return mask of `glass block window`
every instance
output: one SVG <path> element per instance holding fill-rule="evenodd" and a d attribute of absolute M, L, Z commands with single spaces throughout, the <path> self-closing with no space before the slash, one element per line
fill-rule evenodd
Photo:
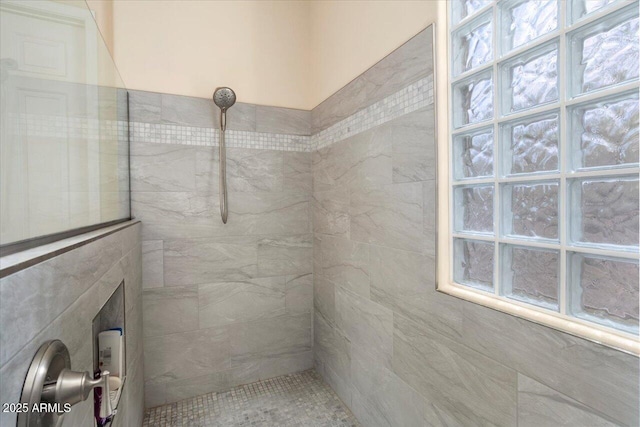
<path fill-rule="evenodd" d="M 451 275 L 454 284 L 505 302 L 531 307 L 562 318 L 637 337 L 639 330 L 640 167 L 639 162 L 639 0 L 451 0 L 449 15 L 451 141 L 450 192 Z"/>

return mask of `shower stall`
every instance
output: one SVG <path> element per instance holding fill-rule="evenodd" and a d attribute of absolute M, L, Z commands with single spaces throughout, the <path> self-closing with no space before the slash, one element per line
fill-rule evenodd
<path fill-rule="evenodd" d="M 429 2 L 148 2 L 0 0 L 1 133 L 0 150 L 0 399 L 0 424 L 84 426 L 260 426 L 639 425 L 640 363 L 633 349 L 638 320 L 638 72 L 612 73 L 610 86 L 589 90 L 568 85 L 569 65 L 589 77 L 594 63 L 576 58 L 597 46 L 625 45 L 618 53 L 637 59 L 638 1 L 464 0 Z M 322 94 L 307 105 L 295 102 L 299 70 L 304 70 L 304 87 Z M 73 405 L 37 414 L 20 410 L 34 402 Z M 234 30 L 233 62 L 226 45 L 210 34 Z M 603 186 L 581 198 L 590 181 L 623 182 L 612 191 Z M 580 226 L 570 226 L 569 210 L 584 212 Z M 200 53 L 220 48 L 215 64 Z M 342 70 L 341 79 L 324 76 Z"/>

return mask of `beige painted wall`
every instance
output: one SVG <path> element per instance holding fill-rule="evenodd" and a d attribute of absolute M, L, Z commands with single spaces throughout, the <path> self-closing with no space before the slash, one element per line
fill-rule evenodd
<path fill-rule="evenodd" d="M 305 2 L 265 1 L 162 1 L 131 0 L 114 2 L 114 37 L 115 59 L 128 88 L 208 98 L 217 86 L 226 85 L 233 87 L 241 102 L 302 108 L 309 108 L 309 92 L 308 77 L 310 52 L 309 47 L 309 5 Z"/>
<path fill-rule="evenodd" d="M 229 85 L 237 91 L 240 101 L 259 104 L 311 109 L 421 30 L 436 20 L 439 0 L 335 1 L 192 1 L 170 0 L 162 1 L 131 0 L 113 2 L 113 50 L 117 65 L 128 88 L 208 98 L 217 85 Z M 105 0 L 89 0 L 100 4 Z"/>
<path fill-rule="evenodd" d="M 113 25 L 113 0 L 86 0 L 89 7 L 94 13 L 94 16 L 100 32 L 111 55 L 113 56 L 114 52 Z"/>
<path fill-rule="evenodd" d="M 349 82 L 430 24 L 436 22 L 438 8 L 440 1 L 434 0 L 411 1 L 407 0 L 390 0 L 380 1 L 365 0 L 361 1 L 311 1 L 311 40 L 313 53 L 312 60 L 312 87 L 310 103 L 315 106 Z"/>

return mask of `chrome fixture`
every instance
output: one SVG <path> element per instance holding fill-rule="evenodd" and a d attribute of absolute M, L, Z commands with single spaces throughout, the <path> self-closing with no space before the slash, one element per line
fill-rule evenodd
<path fill-rule="evenodd" d="M 234 91 L 227 87 L 218 87 L 213 94 L 213 101 L 220 109 L 220 134 L 219 157 L 219 182 L 220 204 L 220 210 L 223 223 L 226 224 L 228 215 L 227 194 L 226 171 L 226 151 L 225 142 L 226 120 L 226 111 L 236 103 L 236 96 Z"/>
<path fill-rule="evenodd" d="M 58 426 L 62 424 L 65 404 L 69 407 L 87 399 L 94 388 L 102 387 L 102 397 L 100 411 L 105 417 L 114 413 L 109 396 L 109 371 L 104 371 L 99 379 L 94 379 L 90 372 L 80 372 L 72 371 L 69 353 L 66 345 L 59 340 L 50 340 L 41 345 L 30 365 L 23 388 L 20 403 L 29 409 L 25 412 L 19 412 L 17 427 L 39 427 Z M 35 406 L 43 403 L 58 410 L 40 412 L 31 410 Z"/>

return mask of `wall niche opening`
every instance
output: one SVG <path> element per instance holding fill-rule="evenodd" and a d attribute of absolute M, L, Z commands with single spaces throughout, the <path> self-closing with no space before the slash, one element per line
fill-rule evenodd
<path fill-rule="evenodd" d="M 94 389 L 94 414 L 98 426 L 110 426 L 117 412 L 118 405 L 126 379 L 126 358 L 125 333 L 126 329 L 124 279 L 100 310 L 93 320 L 92 328 L 93 334 L 93 369 L 94 377 L 98 378 L 104 370 L 110 372 L 110 382 L 109 380 L 111 405 L 113 411 L 109 414 L 101 413 L 100 402 L 104 398 L 102 389 Z"/>

